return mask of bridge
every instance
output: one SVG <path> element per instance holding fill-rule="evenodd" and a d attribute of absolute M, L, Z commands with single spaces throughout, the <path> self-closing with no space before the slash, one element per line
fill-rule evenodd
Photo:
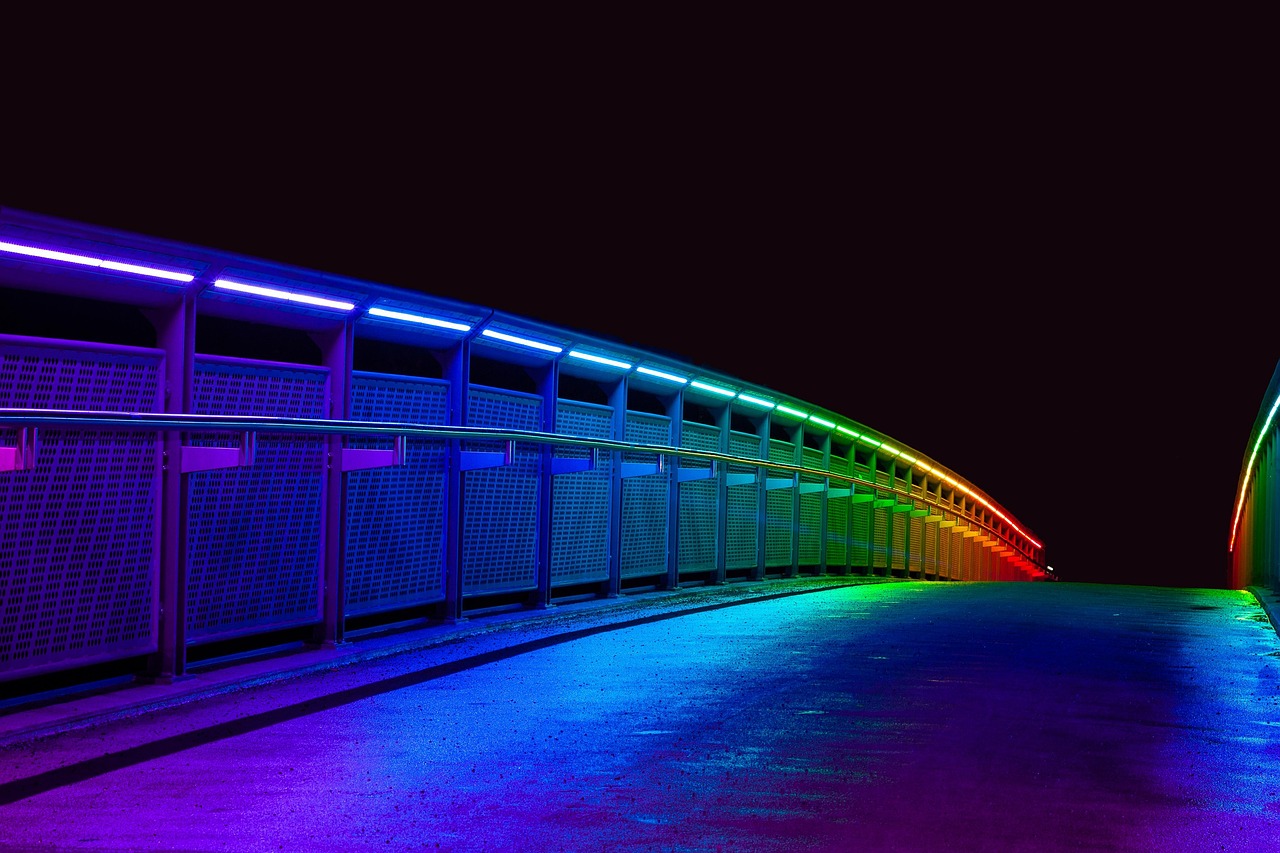
<path fill-rule="evenodd" d="M 845 849 L 855 837 L 873 846 L 945 841 L 964 826 L 990 850 L 1038 841 L 1037 849 L 1217 849 L 1279 837 L 1271 769 L 1221 749 L 1222 742 L 1276 750 L 1268 688 L 1276 639 L 1268 618 L 1277 547 L 1269 531 L 1274 406 L 1259 416 L 1232 532 L 1235 591 L 1100 590 L 1050 581 L 1043 542 L 992 495 L 939 460 L 843 413 L 660 354 L 431 294 L 0 208 L 0 564 L 2 741 L 15 758 L 0 786 L 0 842 L 61 848 L 296 849 L 626 849 L 639 838 L 652 849 Z M 248 774 L 305 772 L 271 808 L 297 812 L 304 792 L 332 786 L 320 752 L 348 790 L 331 801 L 347 815 L 377 789 L 373 768 L 392 767 L 382 817 L 341 821 L 335 838 L 303 818 L 267 821 L 234 779 L 237 749 L 340 715 L 384 697 L 383 717 L 341 722 L 342 739 L 361 729 L 381 744 L 348 767 L 309 736 Z M 1026 662 L 1050 650 L 1043 691 L 1071 707 L 1159 665 L 1171 685 L 1187 666 L 1203 676 L 1195 701 L 1164 684 L 1129 694 L 1143 714 L 1100 698 L 1072 717 L 1075 746 L 1132 782 L 1140 831 L 1100 826 L 1088 814 L 1125 818 L 1124 804 L 1097 800 L 1098 770 L 1079 767 L 1055 784 L 1045 763 L 1070 760 L 1045 730 L 1018 747 L 1017 772 L 975 771 L 973 760 L 1009 727 L 1053 718 L 1062 708 L 1030 699 Z M 193 830 L 130 801 L 137 823 L 87 817 L 59 825 L 59 808 L 83 813 L 115 778 L 143 784 L 148 766 L 216 780 L 222 801 L 182 794 L 185 808 L 233 813 L 234 844 L 217 817 Z M 1162 770 L 1144 775 L 1114 758 L 1118 749 L 1147 766 L 1176 749 L 1211 753 L 1216 780 L 1248 780 L 1243 793 L 1211 797 Z M 893 809 L 859 808 L 875 778 L 916 789 Z M 1132 732 L 1181 725 L 1180 735 L 1138 748 L 1101 722 L 1119 714 Z M 409 718 L 431 720 L 403 751 L 385 743 Z M 626 718 L 627 744 L 583 739 Z M 468 683 L 459 706 L 419 691 Z M 1186 714 L 1228 716 L 1220 728 L 1186 725 Z M 1022 829 L 990 815 L 998 804 L 1028 820 Z M 832 770 L 832 754 L 881 756 Z M 917 772 L 924 753 L 949 762 L 935 774 Z M 1228 684 L 1252 705 L 1203 694 Z M 422 779 L 413 761 L 440 762 L 443 775 Z M 1085 809 L 1069 820 L 1050 808 L 1055 798 Z M 991 678 L 1015 713 L 993 712 Z M 108 732 L 116 746 L 97 757 L 84 751 Z M 825 686 L 819 699 L 799 691 L 811 675 Z M 929 830 L 913 816 L 934 807 L 940 820 Z M 929 685 L 972 683 L 949 697 Z M 797 772 L 818 774 L 792 798 Z M 176 768 L 218 749 L 197 771 Z M 1188 637 L 1214 635 L 1192 654 Z M 1117 642 L 1149 651 L 1116 655 Z"/>

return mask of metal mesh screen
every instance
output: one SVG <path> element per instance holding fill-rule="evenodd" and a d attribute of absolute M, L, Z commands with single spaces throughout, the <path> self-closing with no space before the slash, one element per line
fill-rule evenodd
<path fill-rule="evenodd" d="M 799 495 L 799 540 L 798 545 L 799 563 L 803 565 L 817 565 L 821 559 L 822 519 L 822 505 L 826 499 L 822 491 Z M 802 463 L 805 467 L 823 469 L 823 455 L 822 451 L 806 447 L 802 451 Z M 825 481 L 817 476 L 805 475 L 800 478 L 802 483 L 821 484 Z"/>
<path fill-rule="evenodd" d="M 872 512 L 873 535 L 872 540 L 872 551 L 873 565 L 878 568 L 888 568 L 889 546 L 889 510 L 885 507 L 875 507 Z"/>
<path fill-rule="evenodd" d="M 851 522 L 851 560 L 853 566 L 863 568 L 871 567 L 872 537 L 872 512 L 870 503 L 855 503 L 850 506 Z"/>
<path fill-rule="evenodd" d="M 599 452 L 594 470 L 556 475 L 553 480 L 551 557 L 551 580 L 552 586 L 608 580 L 609 514 L 612 453 Z M 612 408 L 560 399 L 557 403 L 556 431 L 562 434 L 593 438 L 610 439 L 613 414 Z M 557 447 L 554 452 L 557 457 L 583 459 L 592 456 L 589 448 Z"/>
<path fill-rule="evenodd" d="M 40 429 L 36 466 L 28 471 L 0 472 L 0 676 L 152 652 L 157 648 L 160 443 L 157 433 Z M 118 353 L 0 343 L 0 407 L 149 412 L 161 409 L 162 353 Z M 0 446 L 15 446 L 17 430 L 0 429 Z"/>
<path fill-rule="evenodd" d="M 923 559 L 922 567 L 925 574 L 936 575 L 938 571 L 938 563 L 937 546 L 938 530 L 936 522 L 925 522 L 921 519 L 922 523 Z"/>
<path fill-rule="evenodd" d="M 937 571 L 940 578 L 953 579 L 951 547 L 951 528 L 944 528 L 940 525 L 931 525 L 936 527 L 937 555 Z M 946 513 L 942 513 L 944 520 L 948 517 Z"/>
<path fill-rule="evenodd" d="M 793 508 L 794 489 L 778 489 L 766 492 L 766 567 L 792 566 Z M 795 465 L 794 444 L 775 439 L 769 439 L 769 461 Z M 779 473 L 773 473 L 774 478 L 784 476 Z"/>
<path fill-rule="evenodd" d="M 668 488 L 670 473 L 666 471 L 659 474 L 623 479 L 621 546 L 621 577 L 630 577 L 666 573 L 667 529 L 669 507 Z M 631 443 L 670 444 L 671 418 L 647 413 L 627 411 L 624 440 Z M 628 462 L 647 463 L 654 461 L 652 455 L 623 453 L 623 459 Z"/>
<path fill-rule="evenodd" d="M 848 550 L 847 527 L 850 506 L 848 497 L 840 497 L 827 500 L 826 553 L 827 566 L 841 568 L 848 564 Z M 834 456 L 830 459 L 829 470 L 836 474 L 848 474 L 848 459 L 842 456 Z M 850 487 L 843 481 L 832 481 L 831 488 L 844 490 Z"/>
<path fill-rule="evenodd" d="M 906 512 L 894 512 L 891 516 L 890 521 L 892 540 L 891 564 L 893 568 L 902 569 L 906 568 L 907 552 L 907 541 L 908 517 Z"/>
<path fill-rule="evenodd" d="M 924 539 L 924 528 L 923 519 L 918 516 L 910 516 L 908 522 L 908 552 L 909 568 L 914 571 L 923 571 L 926 546 Z M 913 506 L 919 509 L 921 505 L 913 500 Z"/>
<path fill-rule="evenodd" d="M 686 481 L 680 485 L 679 510 L 678 566 L 680 570 L 701 571 L 716 569 L 717 479 Z M 713 426 L 685 421 L 681 431 L 681 446 L 688 449 L 715 452 L 719 450 L 719 430 Z M 710 467 L 710 463 L 697 460 L 681 460 L 681 467 L 705 470 Z"/>
<path fill-rule="evenodd" d="M 188 474 L 188 607 L 186 617 L 188 642 L 269 626 L 274 627 L 318 621 L 320 617 L 321 551 L 327 441 L 321 436 L 260 433 L 252 466 Z M 328 370 L 316 367 L 286 367 L 236 359 L 210 359 L 197 356 L 194 372 L 192 411 L 197 414 L 327 418 Z M 234 446 L 242 439 L 236 434 L 198 434 L 191 437 L 191 445 Z"/>
<path fill-rule="evenodd" d="M 503 592 L 537 588 L 537 531 L 540 446 L 526 442 L 516 442 L 513 464 L 464 472 L 464 501 L 462 549 L 462 589 L 464 594 Z M 512 391 L 488 390 L 472 386 L 469 394 L 467 425 L 536 431 L 541 428 L 541 398 Z M 505 446 L 500 442 L 466 441 L 463 449 L 477 451 L 500 451 Z"/>
<path fill-rule="evenodd" d="M 353 615 L 442 600 L 445 594 L 444 523 L 447 496 L 446 447 L 443 442 L 410 438 L 403 465 L 346 474 L 345 580 L 346 614 Z M 447 423 L 448 383 L 437 380 L 353 372 L 351 386 L 351 420 L 433 424 Z M 349 439 L 349 448 L 392 449 L 393 438 L 357 437 Z"/>
<path fill-rule="evenodd" d="M 872 518 L 873 529 L 872 548 L 873 565 L 877 568 L 887 568 L 892 564 L 889 562 L 891 546 L 889 536 L 890 525 L 889 518 L 889 509 L 885 507 L 878 507 L 873 509 Z M 889 476 L 887 472 L 876 470 L 874 477 L 877 485 L 884 486 L 889 486 Z M 885 493 L 877 493 L 877 499 L 889 496 Z"/>
<path fill-rule="evenodd" d="M 758 483 L 739 485 L 727 488 L 726 549 L 726 569 L 751 568 L 758 566 L 757 544 L 758 530 Z M 760 436 L 731 432 L 729 438 L 729 451 L 731 455 L 758 458 L 760 454 Z M 728 468 L 731 473 L 754 474 L 761 476 L 757 469 L 741 465 L 732 465 Z"/>

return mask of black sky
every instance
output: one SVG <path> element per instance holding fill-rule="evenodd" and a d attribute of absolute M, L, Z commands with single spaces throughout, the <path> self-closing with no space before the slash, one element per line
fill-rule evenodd
<path fill-rule="evenodd" d="M 1141 74 L 1107 82 L 1059 71 L 1024 80 L 1017 75 L 917 86 L 800 88 L 795 79 L 706 73 L 684 87 L 635 84 L 608 90 L 525 85 L 516 77 L 440 101 L 429 85 L 407 109 L 405 89 L 357 98 L 317 85 L 248 101 L 219 98 L 216 85 L 185 93 L 209 109 L 192 112 L 184 132 L 116 132 L 103 126 L 112 104 L 31 129 L 0 175 L 0 205 L 250 255 L 458 299 L 659 350 L 844 414 L 919 450 L 977 483 L 1045 542 L 1050 563 L 1068 580 L 1206 586 L 1224 583 L 1234 488 L 1251 426 L 1280 354 L 1274 327 L 1273 172 L 1258 111 L 1232 94 L 1176 84 L 1152 88 Z"/>

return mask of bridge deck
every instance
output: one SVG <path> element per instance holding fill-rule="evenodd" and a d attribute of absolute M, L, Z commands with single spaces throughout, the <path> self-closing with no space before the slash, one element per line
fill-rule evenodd
<path fill-rule="evenodd" d="M 1277 849 L 1280 826 L 1280 644 L 1262 600 L 1247 592 L 1069 584 L 955 584 L 827 578 L 784 581 L 559 606 L 541 615 L 501 616 L 201 672 L 173 685 L 142 686 L 0 714 L 0 849 L 327 851 L 398 850 L 1240 850 Z"/>

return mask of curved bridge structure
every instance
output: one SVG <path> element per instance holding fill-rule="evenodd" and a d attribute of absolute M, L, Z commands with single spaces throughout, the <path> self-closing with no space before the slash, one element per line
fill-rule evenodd
<path fill-rule="evenodd" d="M 161 682 L 182 675 L 190 662 L 288 643 L 338 644 L 350 633 L 425 620 L 460 621 L 471 615 L 647 590 L 835 574 L 959 581 L 1044 580 L 1043 543 L 993 498 L 943 463 L 843 414 L 683 362 L 501 312 L 399 288 L 7 209 L 0 211 L 0 682 L 109 670 Z"/>
<path fill-rule="evenodd" d="M 1277 480 L 1280 475 L 1280 448 L 1277 441 L 1278 427 L 1277 414 L 1280 409 L 1280 365 L 1277 365 L 1251 431 L 1247 445 L 1248 453 L 1242 460 L 1228 546 L 1231 586 L 1236 589 L 1258 586 L 1280 591 L 1280 539 L 1275 532 L 1280 521 L 1280 502 L 1277 491 Z"/>

